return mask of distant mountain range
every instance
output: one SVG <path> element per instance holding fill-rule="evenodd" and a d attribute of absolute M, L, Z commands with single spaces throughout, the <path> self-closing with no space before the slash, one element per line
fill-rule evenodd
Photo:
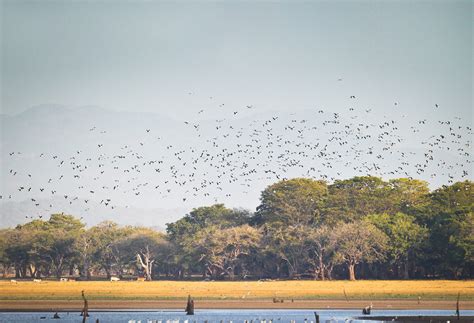
<path fill-rule="evenodd" d="M 45 217 L 54 212 L 65 212 L 80 217 L 90 226 L 104 220 L 112 220 L 122 224 L 156 226 L 161 228 L 184 215 L 195 207 L 223 202 L 229 207 L 243 207 L 254 211 L 258 204 L 260 193 L 266 186 L 284 177 L 312 177 L 330 180 L 370 174 L 387 178 L 411 176 L 429 181 L 435 187 L 451 180 L 462 179 L 464 163 L 463 146 L 469 135 L 459 133 L 457 148 L 443 139 L 447 137 L 446 127 L 456 129 L 454 123 L 447 124 L 436 120 L 414 120 L 400 113 L 387 116 L 365 108 L 349 108 L 342 112 L 323 111 L 319 108 L 283 111 L 260 111 L 252 107 L 230 108 L 226 107 L 204 108 L 179 120 L 155 113 L 113 111 L 94 106 L 72 108 L 60 105 L 39 105 L 12 116 L 0 115 L 1 136 L 0 167 L 0 226 L 5 227 L 29 221 L 30 217 Z"/>
<path fill-rule="evenodd" d="M 143 156 L 151 156 L 158 158 L 171 152 L 165 148 L 169 145 L 174 147 L 199 146 L 203 140 L 196 136 L 195 128 L 172 118 L 154 113 L 114 111 L 92 106 L 70 108 L 62 105 L 38 105 L 16 115 L 0 115 L 1 134 L 0 185 L 0 194 L 4 196 L 0 201 L 0 227 L 6 227 L 29 221 L 31 216 L 44 218 L 54 212 L 66 212 L 82 218 L 90 226 L 104 220 L 112 220 L 125 225 L 144 225 L 165 228 L 166 223 L 174 221 L 183 216 L 195 206 L 214 203 L 213 198 L 202 199 L 197 202 L 184 205 L 179 197 L 173 200 L 154 195 L 145 196 L 137 202 L 130 201 L 135 194 L 129 194 L 129 200 L 115 199 L 117 205 L 112 209 L 99 202 L 111 196 L 97 192 L 99 183 L 92 178 L 82 174 L 80 184 L 86 188 L 91 188 L 97 193 L 95 199 L 89 198 L 88 204 L 70 203 L 70 199 L 63 199 L 62 195 L 77 196 L 84 200 L 84 193 L 78 190 L 79 183 L 58 181 L 58 176 L 71 177 L 74 172 L 65 166 L 57 167 L 57 162 L 62 159 L 67 163 L 75 156 L 82 156 L 89 153 L 93 160 L 106 156 L 108 157 L 124 152 L 120 148 L 126 146 Z M 204 136 L 215 120 L 200 120 Z M 100 185 L 107 185 L 113 181 L 112 175 L 106 172 Z M 33 187 L 30 193 L 18 192 L 18 186 Z M 12 177 L 8 172 L 13 168 L 19 174 Z M 47 195 L 48 188 L 57 192 L 55 196 Z M 130 160 L 130 167 L 142 160 Z M 54 164 L 45 161 L 57 157 Z M 193 116 L 182 116 L 188 120 L 193 121 Z M 143 176 L 143 181 L 153 181 L 146 176 Z M 90 169 L 91 173 L 99 170 L 96 165 L 95 169 Z M 42 192 L 38 192 L 38 188 L 47 188 Z M 52 179 L 54 186 L 46 183 Z M 32 178 L 27 177 L 27 173 L 32 173 Z M 98 145 L 102 146 L 101 150 L 96 149 Z M 255 204 L 258 195 L 253 199 Z M 35 198 L 34 204 L 30 198 Z M 10 194 L 13 198 L 7 199 Z"/>
<path fill-rule="evenodd" d="M 36 207 L 29 199 L 21 200 L 20 196 L 12 200 L 7 199 L 8 192 L 19 193 L 13 188 L 22 184 L 6 175 L 9 169 L 27 169 L 34 174 L 30 180 L 32 187 L 42 187 L 49 176 L 58 172 L 50 165 L 38 165 L 38 157 L 42 154 L 49 157 L 54 156 L 73 156 L 76 152 L 89 150 L 99 142 L 105 146 L 104 152 L 111 152 L 116 149 L 118 144 L 136 144 L 133 140 L 145 133 L 144 129 L 160 129 L 157 137 L 169 134 L 169 129 L 176 129 L 178 121 L 156 114 L 146 113 L 116 112 L 92 106 L 73 108 L 57 105 L 39 105 L 13 116 L 0 114 L 2 158 L 0 164 L 2 168 L 0 183 L 4 197 L 0 203 L 1 227 L 6 227 L 29 221 L 31 216 L 36 217 L 41 216 L 46 217 L 52 212 L 63 212 L 72 214 L 78 217 L 83 217 L 83 221 L 89 225 L 93 225 L 105 220 L 112 220 L 125 225 L 141 225 L 154 226 L 164 229 L 166 223 L 175 221 L 191 209 L 182 207 L 172 208 L 157 208 L 152 206 L 144 208 L 118 206 L 113 209 L 103 207 L 99 201 L 89 200 L 87 205 L 88 211 L 84 213 L 84 206 L 72 203 L 59 196 L 35 198 L 42 206 L 54 205 L 50 212 Z M 10 152 L 21 153 L 21 159 L 13 161 L 8 157 Z M 57 191 L 62 193 L 75 190 L 68 187 L 58 187 Z M 87 185 L 93 185 L 89 178 Z M 92 127 L 96 131 L 93 136 Z M 30 195 L 36 197 L 37 192 Z"/>
<path fill-rule="evenodd" d="M 144 209 L 132 207 L 128 208 L 122 207 L 118 207 L 113 210 L 105 208 L 95 201 L 88 201 L 89 210 L 85 213 L 82 208 L 74 204 L 71 205 L 62 198 L 57 198 L 41 200 L 39 202 L 43 204 L 54 204 L 55 209 L 52 213 L 60 213 L 71 214 L 78 218 L 88 226 L 93 226 L 103 221 L 110 220 L 118 223 L 122 225 L 145 226 L 153 227 L 161 231 L 166 230 L 166 223 L 174 222 L 186 214 L 189 210 L 184 208 L 166 209 Z M 1 216 L 0 227 L 13 227 L 19 224 L 28 222 L 40 216 L 44 219 L 48 220 L 49 214 L 39 211 L 27 201 L 8 201 L 0 204 L 0 212 Z"/>

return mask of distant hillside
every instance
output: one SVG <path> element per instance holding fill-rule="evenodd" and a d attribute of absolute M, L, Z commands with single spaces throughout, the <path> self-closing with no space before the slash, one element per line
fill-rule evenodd
<path fill-rule="evenodd" d="M 81 219 L 88 226 L 92 226 L 106 220 L 110 220 L 123 225 L 144 226 L 152 227 L 156 229 L 164 231 L 166 227 L 166 223 L 174 222 L 186 214 L 189 210 L 184 208 L 166 209 L 147 209 L 118 207 L 113 210 L 102 207 L 98 201 L 88 201 L 89 210 L 86 212 L 79 206 L 75 204 L 71 205 L 63 199 L 58 198 L 41 200 L 39 202 L 44 205 L 54 204 L 54 211 L 50 213 L 60 213 L 71 214 Z M 41 216 L 46 219 L 49 218 L 48 212 L 41 212 L 27 201 L 18 202 L 14 201 L 9 201 L 0 204 L 0 216 L 1 214 L 0 228 L 11 227 L 31 221 L 31 217 L 37 218 Z"/>
<path fill-rule="evenodd" d="M 385 178 L 413 177 L 428 181 L 432 188 L 469 177 L 468 141 L 472 132 L 461 118 L 450 120 L 415 120 L 400 113 L 388 116 L 367 108 L 349 108 L 344 112 L 325 111 L 321 107 L 287 111 L 261 111 L 253 107 L 219 107 L 217 111 L 203 107 L 191 114 L 181 116 L 180 120 L 153 113 L 113 111 L 94 106 L 72 108 L 60 105 L 39 105 L 12 116 L 0 115 L 1 134 L 0 211 L 3 227 L 26 221 L 25 216 L 46 216 L 51 213 L 64 211 L 84 218 L 88 224 L 94 224 L 107 218 L 125 224 L 143 224 L 162 227 L 196 207 L 218 203 L 255 210 L 259 202 L 260 192 L 267 186 L 283 178 L 306 177 L 330 181 L 368 174 Z"/>

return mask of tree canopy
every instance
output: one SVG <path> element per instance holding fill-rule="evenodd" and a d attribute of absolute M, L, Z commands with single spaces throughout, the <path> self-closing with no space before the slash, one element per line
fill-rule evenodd
<path fill-rule="evenodd" d="M 472 278 L 474 265 L 474 197 L 472 181 L 459 182 L 430 191 L 426 182 L 414 179 L 402 178 L 385 181 L 378 177 L 365 176 L 342 180 L 331 183 L 302 178 L 280 181 L 270 185 L 262 191 L 259 204 L 255 213 L 242 209 L 231 209 L 222 204 L 197 207 L 180 219 L 167 225 L 166 233 L 143 227 L 122 226 L 109 220 L 89 228 L 71 214 L 52 214 L 48 220 L 37 219 L 0 232 L 0 259 L 3 275 L 13 275 L 18 278 L 61 277 L 65 275 L 85 279 L 140 276 L 147 280 L 164 278 L 187 279 L 205 278 L 210 279 L 311 278 L 315 279 L 362 278 Z"/>

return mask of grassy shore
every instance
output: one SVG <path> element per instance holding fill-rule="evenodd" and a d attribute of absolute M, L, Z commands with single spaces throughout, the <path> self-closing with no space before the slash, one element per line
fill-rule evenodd
<path fill-rule="evenodd" d="M 461 299 L 465 301 L 474 301 L 474 281 L 449 281 L 445 280 L 427 281 L 419 281 L 409 280 L 407 281 L 262 281 L 226 282 L 155 281 L 151 282 L 127 281 L 112 282 L 106 281 L 82 282 L 69 282 L 47 281 L 38 282 L 24 281 L 15 282 L 5 281 L 0 281 L 0 300 L 60 300 L 71 301 L 80 299 L 83 289 L 89 300 L 179 300 L 184 299 L 190 294 L 197 300 L 270 300 L 274 298 L 285 300 L 289 302 L 296 300 L 388 300 L 445 300 L 455 300 L 458 293 L 461 293 Z"/>

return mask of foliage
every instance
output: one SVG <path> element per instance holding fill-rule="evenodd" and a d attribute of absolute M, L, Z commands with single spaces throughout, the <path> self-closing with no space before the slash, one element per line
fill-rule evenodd
<path fill-rule="evenodd" d="M 334 265 L 334 256 L 335 246 L 332 242 L 331 237 L 332 230 L 328 225 L 323 225 L 318 227 L 309 229 L 306 239 L 306 244 L 308 248 L 309 263 L 315 272 L 315 276 L 322 280 L 327 278 L 332 279 L 332 272 Z"/>
<path fill-rule="evenodd" d="M 417 224 L 414 217 L 399 212 L 392 216 L 387 214 L 380 214 L 370 215 L 366 217 L 366 220 L 371 223 L 385 233 L 390 239 L 390 243 L 387 248 L 389 260 L 393 264 L 398 266 L 403 265 L 404 267 L 404 273 L 403 277 L 408 280 L 409 276 L 409 269 L 410 261 L 412 261 L 417 257 L 417 253 L 421 251 L 422 244 L 425 242 L 428 236 L 428 230 L 425 228 Z"/>
<path fill-rule="evenodd" d="M 355 280 L 355 266 L 359 264 L 363 261 L 369 263 L 384 259 L 387 246 L 387 236 L 373 225 L 367 222 L 359 221 L 356 222 L 340 224 L 331 234 L 331 243 L 334 249 L 334 259 L 336 263 L 346 264 L 348 268 L 350 280 Z"/>
<path fill-rule="evenodd" d="M 220 229 L 214 225 L 198 232 L 186 248 L 191 248 L 200 255 L 198 261 L 203 263 L 207 273 L 216 278 L 220 275 L 228 274 L 231 279 L 234 279 L 236 267 L 240 266 L 243 270 L 244 262 L 244 258 L 254 252 L 259 245 L 261 235 L 258 229 L 253 228 L 248 225 L 242 225 L 242 226 Z"/>
<path fill-rule="evenodd" d="M 146 280 L 151 281 L 153 278 L 153 269 L 154 263 L 164 258 L 163 256 L 167 246 L 167 243 L 163 234 L 147 228 L 137 228 L 131 235 L 126 237 L 119 242 L 118 249 L 125 252 L 125 258 L 128 258 L 130 262 L 136 259 L 136 264 L 143 272 Z"/>
<path fill-rule="evenodd" d="M 428 256 L 427 258 L 430 263 L 437 263 L 436 270 L 433 274 L 457 278 L 461 276 L 471 275 L 474 267 L 473 257 L 474 249 L 474 242 L 473 238 L 474 228 L 473 218 L 474 210 L 474 192 L 473 183 L 469 181 L 455 183 L 450 186 L 444 186 L 436 190 L 430 194 L 430 198 L 431 202 L 424 212 L 425 216 L 421 219 L 431 228 L 430 237 L 430 242 L 426 252 Z"/>
<path fill-rule="evenodd" d="M 265 237 L 265 248 L 267 252 L 275 255 L 280 262 L 284 262 L 286 266 L 289 278 L 294 278 L 301 270 L 302 265 L 304 265 L 308 256 L 308 247 L 306 243 L 308 232 L 308 228 L 301 226 L 290 226 L 286 227 L 280 226 L 282 227 L 270 227 L 267 231 Z"/>
<path fill-rule="evenodd" d="M 248 222 L 249 218 L 249 213 L 244 210 L 226 208 L 223 204 L 215 204 L 215 205 L 203 207 L 195 208 L 188 214 L 181 219 L 173 223 L 167 224 L 167 232 L 171 240 L 176 240 L 180 238 L 184 235 L 190 235 L 195 233 L 201 229 L 211 226 L 216 225 L 223 228 L 242 225 Z"/>
<path fill-rule="evenodd" d="M 260 224 L 267 223 L 275 226 L 284 225 L 315 224 L 321 222 L 321 210 L 327 196 L 327 184 L 323 181 L 319 181 L 303 178 L 296 178 L 294 179 L 281 181 L 267 187 L 261 194 L 261 203 L 258 207 L 254 220 L 255 223 Z"/>
<path fill-rule="evenodd" d="M 366 176 L 342 180 L 336 180 L 333 184 L 329 186 L 329 195 L 327 204 L 325 206 L 324 214 L 325 222 L 335 224 L 341 221 L 348 222 L 359 220 L 366 215 L 370 214 L 379 213 L 393 212 L 396 208 L 394 201 L 391 195 L 392 191 L 388 183 L 377 177 Z"/>
<path fill-rule="evenodd" d="M 330 185 L 323 181 L 300 178 L 280 181 L 269 186 L 262 192 L 260 203 L 255 214 L 243 209 L 230 209 L 221 204 L 195 208 L 178 221 L 167 225 L 166 234 L 149 228 L 124 226 L 108 221 L 88 228 L 79 220 L 70 215 L 54 214 L 47 220 L 35 220 L 16 227 L 0 230 L 0 263 L 4 275 L 13 274 L 18 278 L 60 277 L 64 275 L 72 275 L 80 278 L 143 276 L 148 280 L 170 277 L 181 279 L 199 276 L 215 279 L 299 278 L 305 277 L 323 280 L 347 277 L 355 279 L 357 275 L 366 278 L 472 278 L 474 273 L 474 197 L 472 181 L 459 182 L 429 192 L 426 182 L 407 178 L 392 179 L 388 182 L 376 177 L 365 176 L 337 181 Z"/>

